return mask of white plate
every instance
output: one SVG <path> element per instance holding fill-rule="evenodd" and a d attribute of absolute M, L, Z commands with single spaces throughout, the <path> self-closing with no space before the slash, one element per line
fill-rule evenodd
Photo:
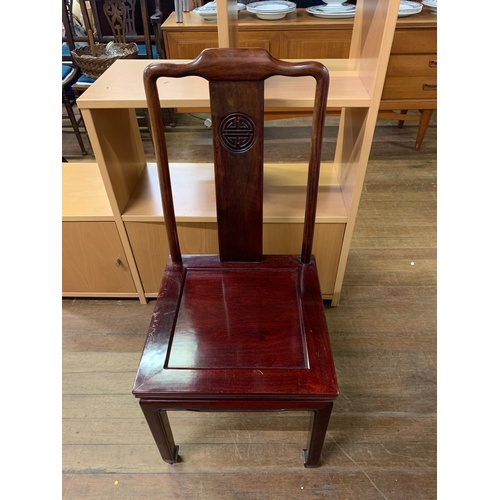
<path fill-rule="evenodd" d="M 307 12 L 317 17 L 322 18 L 332 19 L 347 18 L 354 17 L 355 15 L 356 9 L 350 9 L 344 12 L 332 11 L 322 6 L 314 6 L 306 8 L 306 12 Z"/>
<path fill-rule="evenodd" d="M 216 2 L 210 2 L 202 6 L 196 8 L 191 11 L 201 16 L 204 20 L 209 21 L 215 21 L 217 17 L 217 11 Z M 244 10 L 246 6 L 241 3 L 237 3 L 237 7 L 238 11 Z"/>
<path fill-rule="evenodd" d="M 421 3 L 407 0 L 401 0 L 399 8 L 398 17 L 405 17 L 411 15 L 417 14 L 417 13 L 421 12 L 423 7 Z"/>
<path fill-rule="evenodd" d="M 253 11 L 253 12 L 258 13 L 276 13 L 289 12 L 291 8 L 284 5 L 271 3 L 268 5 L 264 5 L 260 7 L 256 7 Z"/>
<path fill-rule="evenodd" d="M 422 3 L 414 1 L 408 0 L 400 0 L 400 11 L 401 9 L 408 10 L 417 10 L 422 8 Z"/>
<path fill-rule="evenodd" d="M 349 12 L 353 10 L 355 10 L 356 6 L 350 4 L 345 6 L 343 5 L 333 5 L 327 4 L 325 5 L 321 5 L 313 6 L 316 8 L 324 12 L 333 13 L 338 13 L 336 12 L 344 13 Z"/>
<path fill-rule="evenodd" d="M 259 2 L 254 2 L 246 5 L 246 10 L 252 13 L 263 12 L 271 13 L 286 12 L 291 12 L 296 9 L 296 5 L 294 2 L 283 0 L 266 0 Z"/>
<path fill-rule="evenodd" d="M 246 6 L 247 11 L 256 15 L 259 19 L 266 20 L 278 20 L 284 18 L 289 13 L 293 12 L 296 8 L 296 3 L 284 0 L 265 0 L 260 2 L 254 2 Z"/>
<path fill-rule="evenodd" d="M 424 6 L 428 7 L 429 11 L 434 14 L 437 14 L 437 0 L 423 0 L 422 3 Z"/>
<path fill-rule="evenodd" d="M 276 20 L 283 19 L 288 13 L 289 12 L 279 13 L 267 13 L 260 12 L 254 14 L 260 19 L 263 20 Z"/>

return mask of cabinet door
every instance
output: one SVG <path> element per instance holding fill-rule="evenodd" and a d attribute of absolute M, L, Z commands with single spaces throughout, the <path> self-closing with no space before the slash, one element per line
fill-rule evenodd
<path fill-rule="evenodd" d="M 155 296 L 159 289 L 163 273 L 169 254 L 169 248 L 164 224 L 153 222 L 126 222 L 125 224 L 128 236 L 146 296 Z M 217 230 L 215 223 L 194 222 L 190 223 L 178 223 L 177 226 L 180 246 L 183 253 L 190 254 L 212 254 L 218 252 Z"/>
<path fill-rule="evenodd" d="M 277 31 L 250 31 L 248 32 L 240 32 L 238 35 L 238 46 L 246 48 L 264 48 L 277 58 L 282 57 L 280 53 L 280 33 Z"/>
<path fill-rule="evenodd" d="M 327 297 L 332 297 L 339 263 L 345 229 L 345 224 L 339 223 L 320 223 L 315 225 L 314 233 L 313 254 L 315 255 L 322 296 Z M 265 223 L 263 227 L 263 249 L 265 254 L 300 254 L 303 231 L 303 224 L 297 223 Z"/>
<path fill-rule="evenodd" d="M 173 59 L 191 59 L 197 57 L 202 50 L 206 48 L 214 48 L 218 47 L 218 36 L 216 32 L 210 31 L 194 31 L 182 32 L 176 31 L 174 32 L 168 32 L 166 36 L 167 42 L 167 57 Z M 238 35 L 238 47 L 264 48 L 276 57 L 279 57 L 280 45 L 280 37 L 279 32 L 267 31 L 250 31 L 248 32 L 240 32 Z"/>
<path fill-rule="evenodd" d="M 167 260 L 169 252 L 164 223 L 142 222 L 126 222 L 126 228 L 146 295 L 150 297 L 156 296 Z M 313 251 L 316 258 L 322 293 L 325 296 L 332 296 L 342 247 L 345 224 L 328 224 L 316 224 Z M 299 254 L 301 249 L 303 225 L 296 223 L 265 223 L 263 230 L 263 248 L 265 254 Z M 193 223 L 178 223 L 179 240 L 182 252 L 189 254 L 212 254 L 218 252 L 217 231 L 215 223 Z"/>
<path fill-rule="evenodd" d="M 315 59 L 330 58 L 348 58 L 352 34 L 352 30 L 342 30 L 337 30 L 282 31 L 281 35 L 281 57 L 284 58 L 308 59 L 314 57 Z"/>
<path fill-rule="evenodd" d="M 174 32 L 167 32 L 166 37 L 166 48 L 167 58 L 172 59 L 192 59 L 198 56 L 201 51 L 206 48 L 214 48 L 218 47 L 218 37 L 217 32 L 209 31 L 188 31 L 182 32 L 176 31 Z"/>
<path fill-rule="evenodd" d="M 136 290 L 122 246 L 116 226 L 114 222 L 62 222 L 62 290 L 64 294 L 77 296 L 106 293 L 113 294 L 136 294 Z"/>

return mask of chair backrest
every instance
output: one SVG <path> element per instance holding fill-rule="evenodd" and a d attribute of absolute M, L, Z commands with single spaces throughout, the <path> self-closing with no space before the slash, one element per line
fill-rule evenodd
<path fill-rule="evenodd" d="M 81 27 L 75 18 L 73 11 L 74 4 L 74 0 L 62 0 L 62 23 L 64 30 L 62 38 L 63 48 L 63 52 L 62 57 L 63 61 L 72 61 L 72 59 L 70 51 L 74 50 L 78 42 L 88 42 L 88 37 L 84 33 L 85 29 Z"/>
<path fill-rule="evenodd" d="M 162 41 L 157 39 L 154 30 L 152 30 L 151 20 L 152 14 L 158 15 L 158 11 L 150 14 L 147 0 L 90 0 L 90 4 L 96 32 L 96 41 L 100 43 L 105 43 L 112 41 L 119 43 L 128 43 L 132 42 L 145 45 L 145 56 L 150 59 L 154 58 L 153 47 L 154 46 L 161 51 Z"/>
<path fill-rule="evenodd" d="M 314 61 L 294 63 L 279 60 L 270 55 L 266 50 L 245 48 L 222 49 L 205 49 L 195 60 L 185 64 L 164 62 L 152 63 L 144 71 L 144 82 L 159 173 L 164 214 L 172 261 L 181 264 L 182 259 L 177 232 L 166 145 L 157 81 L 161 77 L 199 76 L 208 80 L 211 106 L 218 234 L 220 260 L 226 262 L 257 262 L 262 260 L 263 193 L 264 81 L 271 76 L 278 75 L 291 77 L 310 76 L 316 80 L 315 101 L 312 122 L 308 179 L 301 260 L 307 264 L 311 257 L 317 199 L 322 142 L 329 81 L 329 72 L 321 63 Z"/>

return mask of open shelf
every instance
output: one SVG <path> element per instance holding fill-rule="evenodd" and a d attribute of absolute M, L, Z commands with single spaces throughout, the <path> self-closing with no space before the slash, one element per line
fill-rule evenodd
<path fill-rule="evenodd" d="M 264 184 L 264 223 L 303 223 L 306 189 L 307 165 L 302 163 L 274 163 L 265 165 Z M 172 188 L 175 194 L 176 216 L 179 222 L 216 222 L 213 163 L 170 163 Z M 156 163 L 148 163 L 122 215 L 123 222 L 139 221 L 152 222 L 163 222 L 163 215 Z M 317 212 L 317 223 L 347 223 L 347 213 L 340 190 L 336 169 L 333 163 L 323 163 L 321 173 Z"/>

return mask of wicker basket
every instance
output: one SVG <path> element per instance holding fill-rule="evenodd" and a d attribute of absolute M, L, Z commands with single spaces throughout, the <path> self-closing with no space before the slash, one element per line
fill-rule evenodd
<path fill-rule="evenodd" d="M 96 79 L 118 59 L 125 59 L 136 58 L 138 54 L 138 47 L 136 43 L 120 44 L 115 44 L 125 49 L 127 53 L 126 55 L 121 55 L 111 56 L 105 53 L 107 44 L 102 43 L 94 44 L 95 56 L 93 56 L 91 50 L 92 50 L 90 45 L 77 48 L 71 52 L 76 63 L 85 75 L 90 78 Z"/>

